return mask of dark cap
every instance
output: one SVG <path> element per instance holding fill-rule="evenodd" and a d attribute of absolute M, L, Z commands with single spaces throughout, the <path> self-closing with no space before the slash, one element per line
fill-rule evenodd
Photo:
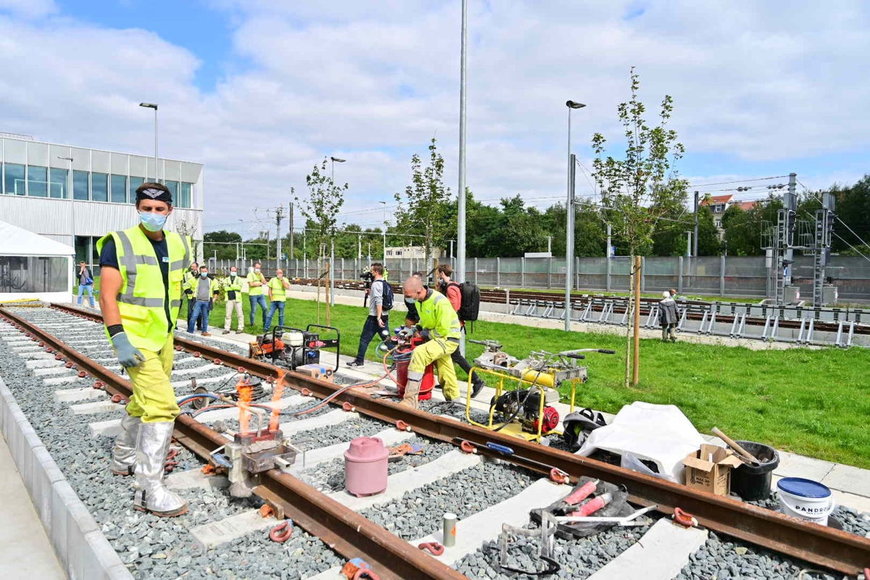
<path fill-rule="evenodd" d="M 172 195 L 168 188 L 163 184 L 151 182 L 145 182 L 136 189 L 136 202 L 143 200 L 153 200 L 162 201 L 172 205 Z"/>

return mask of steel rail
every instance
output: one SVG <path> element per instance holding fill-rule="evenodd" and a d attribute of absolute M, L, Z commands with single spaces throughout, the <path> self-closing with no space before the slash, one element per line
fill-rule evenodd
<path fill-rule="evenodd" d="M 277 508 L 276 512 L 291 519 L 298 525 L 347 558 L 363 558 L 382 579 L 400 580 L 414 578 L 437 580 L 466 578 L 462 574 L 421 551 L 402 539 L 297 479 L 276 469 L 255 476 L 258 485 L 252 489 L 254 493 Z M 131 383 L 78 351 L 46 331 L 1 307 L 0 315 L 43 347 L 72 363 L 74 368 L 100 381 L 107 392 L 129 398 L 132 394 Z M 211 452 L 228 442 L 224 436 L 188 416 L 179 416 L 175 422 L 175 439 L 201 457 L 209 459 Z M 63 311 L 92 320 L 102 320 L 92 313 L 76 309 L 58 308 Z M 186 351 L 205 346 L 177 339 Z M 210 355 L 224 359 L 231 353 L 208 349 Z M 263 373 L 259 376 L 275 376 L 275 372 Z"/>
<path fill-rule="evenodd" d="M 348 403 L 356 411 L 392 424 L 402 422 L 415 432 L 428 437 L 456 444 L 460 439 L 483 445 L 492 442 L 511 447 L 516 452 L 512 455 L 490 454 L 548 476 L 550 467 L 558 469 L 575 479 L 584 476 L 598 478 L 627 488 L 633 501 L 643 505 L 657 504 L 659 511 L 670 514 L 678 507 L 693 514 L 702 526 L 790 556 L 846 574 L 856 574 L 870 563 L 870 539 L 829 527 L 806 522 L 774 511 L 692 489 L 688 487 L 591 459 L 464 423 L 450 418 L 434 415 L 349 390 L 334 398 L 335 403 Z M 211 360 L 218 359 L 227 366 L 244 368 L 250 373 L 266 379 L 277 379 L 279 369 L 269 364 L 181 338 L 175 338 L 181 348 Z M 290 387 L 323 398 L 334 394 L 338 389 L 335 384 L 290 371 L 284 375 L 284 382 Z M 57 309 L 99 321 L 98 314 L 66 305 L 52 305 Z"/>

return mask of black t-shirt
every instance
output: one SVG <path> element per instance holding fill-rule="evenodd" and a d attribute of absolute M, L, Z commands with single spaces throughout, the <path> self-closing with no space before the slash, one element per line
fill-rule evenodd
<path fill-rule="evenodd" d="M 153 248 L 159 264 L 161 271 L 164 288 L 164 306 L 166 317 L 168 321 L 168 331 L 173 332 L 173 327 L 171 321 L 169 291 L 169 264 L 168 247 L 165 236 L 162 240 L 158 241 L 148 238 Z M 106 241 L 103 246 L 100 255 L 100 267 L 109 267 L 120 270 L 117 255 L 114 238 L 110 237 Z"/>

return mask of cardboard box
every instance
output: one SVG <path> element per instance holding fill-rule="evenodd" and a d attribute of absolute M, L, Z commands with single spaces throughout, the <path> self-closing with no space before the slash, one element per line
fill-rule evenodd
<path fill-rule="evenodd" d="M 702 444 L 699 450 L 687 456 L 684 461 L 685 471 L 685 485 L 717 495 L 726 495 L 730 494 L 731 474 L 731 469 L 740 465 L 742 461 L 728 449 L 714 445 Z"/>

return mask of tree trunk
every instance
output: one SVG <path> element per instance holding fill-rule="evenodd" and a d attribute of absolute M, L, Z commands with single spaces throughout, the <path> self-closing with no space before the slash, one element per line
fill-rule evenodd
<path fill-rule="evenodd" d="M 633 354 L 633 373 L 632 384 L 636 387 L 639 383 L 640 327 L 640 303 L 642 258 L 639 256 L 634 256 L 633 261 L 634 275 L 633 296 L 634 308 L 633 325 L 634 329 Z"/>
<path fill-rule="evenodd" d="M 630 297 L 626 299 L 626 345 L 625 358 L 624 381 L 624 388 L 630 388 L 632 375 L 632 330 L 634 317 L 632 311 L 633 301 Z M 634 288 L 635 274 L 633 265 L 634 263 L 634 256 L 632 252 L 630 266 L 630 281 L 629 288 Z"/>

